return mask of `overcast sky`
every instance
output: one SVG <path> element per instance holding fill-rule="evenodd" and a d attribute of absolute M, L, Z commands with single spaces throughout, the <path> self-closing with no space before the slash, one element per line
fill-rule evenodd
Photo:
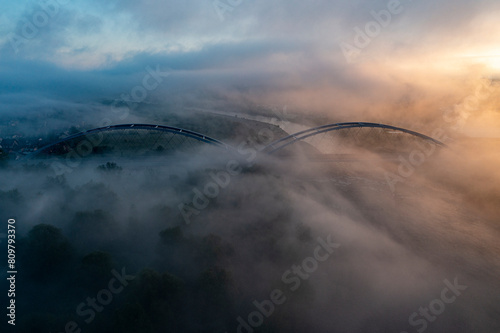
<path fill-rule="evenodd" d="M 108 1 L 82 0 L 57 0 L 35 1 L 20 0 L 15 2 L 3 2 L 0 22 L 0 101 L 4 106 L 24 93 L 54 99 L 80 100 L 112 97 L 140 82 L 148 66 L 172 71 L 174 80 L 181 80 L 185 86 L 196 85 L 199 89 L 192 88 L 195 95 L 205 89 L 219 87 L 226 89 L 238 87 L 245 97 L 285 104 L 290 108 L 318 110 L 338 105 L 352 113 L 371 106 L 383 85 L 387 90 L 400 89 L 415 75 L 413 82 L 417 85 L 427 77 L 441 76 L 443 85 L 458 78 L 498 78 L 500 74 L 500 33 L 498 27 L 500 4 L 499 0 L 418 0 L 356 0 L 352 1 L 326 0 L 301 1 L 297 0 L 182 0 L 112 0 Z M 352 100 L 361 91 L 366 94 L 367 105 Z M 461 99 L 467 96 L 467 91 L 457 87 Z M 403 92 L 390 97 L 391 101 L 399 101 Z M 436 105 L 437 110 L 447 105 Z"/>

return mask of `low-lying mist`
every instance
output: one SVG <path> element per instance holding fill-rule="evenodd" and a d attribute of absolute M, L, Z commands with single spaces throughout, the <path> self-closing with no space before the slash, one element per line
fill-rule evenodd
<path fill-rule="evenodd" d="M 49 163 L 7 165 L 1 171 L 3 181 L 1 219 L 15 217 L 18 225 L 19 270 L 23 271 L 18 296 L 20 331 L 40 330 L 62 332 L 68 322 L 75 322 L 82 331 L 105 332 L 116 330 L 150 332 L 164 331 L 203 332 L 235 331 L 240 332 L 365 332 L 370 331 L 497 332 L 500 326 L 498 285 L 500 273 L 498 236 L 500 232 L 498 160 L 491 152 L 499 144 L 494 140 L 463 139 L 436 150 L 416 165 L 374 158 L 363 162 L 318 162 L 299 156 L 278 157 L 251 153 L 252 149 L 217 154 L 204 148 L 195 154 L 175 154 L 136 160 L 132 158 L 88 158 L 70 173 L 55 174 Z M 136 277 L 100 311 L 78 306 L 107 286 L 112 270 L 121 271 Z M 411 150 L 402 160 L 412 161 Z"/>

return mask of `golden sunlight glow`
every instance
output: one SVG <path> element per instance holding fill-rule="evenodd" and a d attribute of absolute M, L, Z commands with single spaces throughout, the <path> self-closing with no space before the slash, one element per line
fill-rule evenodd
<path fill-rule="evenodd" d="M 476 59 L 479 62 L 483 63 L 489 67 L 495 70 L 500 70 L 500 55 L 488 55 L 484 56 L 477 56 L 472 58 Z"/>
<path fill-rule="evenodd" d="M 500 74 L 500 50 L 491 50 L 493 51 L 488 51 L 477 53 L 472 53 L 464 55 L 463 58 L 467 59 L 474 63 L 482 64 L 493 70 L 495 72 L 492 74 Z"/>

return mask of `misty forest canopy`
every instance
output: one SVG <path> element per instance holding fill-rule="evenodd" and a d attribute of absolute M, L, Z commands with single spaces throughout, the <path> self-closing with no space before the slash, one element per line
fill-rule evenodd
<path fill-rule="evenodd" d="M 144 153 L 144 147 L 156 148 L 164 138 L 156 133 L 114 132 L 102 142 L 107 146 L 124 144 L 131 153 L 137 148 L 138 155 L 91 154 L 80 164 L 61 174 L 55 174 L 47 158 L 36 159 L 35 163 L 15 164 L 10 160 L 0 169 L 7 186 L 0 191 L 0 211 L 19 211 L 19 266 L 25 267 L 19 279 L 17 326 L 20 332 L 77 330 L 97 332 L 218 332 L 222 331 L 289 332 L 364 332 L 375 327 L 385 330 L 409 328 L 408 317 L 415 313 L 413 327 L 422 328 L 430 323 L 418 311 L 419 307 L 428 304 L 450 283 L 468 287 L 429 330 L 438 332 L 452 324 L 455 332 L 470 332 L 470 327 L 484 327 L 486 332 L 496 325 L 495 305 L 499 295 L 491 291 L 497 280 L 495 242 L 494 238 L 480 242 L 470 237 L 471 227 L 494 236 L 498 233 L 497 214 L 498 198 L 480 186 L 463 191 L 465 180 L 475 175 L 472 168 L 449 149 L 435 147 L 426 140 L 407 140 L 399 130 L 364 131 L 351 127 L 350 132 L 336 131 L 288 145 L 276 156 L 262 150 L 271 139 L 247 126 L 250 139 L 230 154 L 214 153 L 213 145 L 192 146 L 191 153 L 178 152 L 154 154 Z M 323 147 L 340 147 L 340 139 L 352 142 L 349 153 L 333 154 Z M 395 158 L 380 143 L 397 141 L 398 153 Z M 479 190 L 483 193 L 480 210 L 473 197 Z M 286 137 L 270 125 L 268 133 L 276 133 L 276 140 Z M 415 148 L 426 163 L 416 164 Z M 453 165 L 451 172 L 442 165 Z M 133 156 L 141 156 L 139 165 Z M 357 313 L 354 319 L 346 313 Z M 53 157 L 62 156 L 55 150 Z"/>

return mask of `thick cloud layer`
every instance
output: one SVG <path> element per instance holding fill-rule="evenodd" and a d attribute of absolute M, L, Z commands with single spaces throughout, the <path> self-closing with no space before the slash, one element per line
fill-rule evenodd
<path fill-rule="evenodd" d="M 171 82 L 187 98 L 215 91 L 219 93 L 206 99 L 228 97 L 220 93 L 232 93 L 247 100 L 279 105 L 292 104 L 303 110 L 312 110 L 329 115 L 335 112 L 347 112 L 354 118 L 362 118 L 364 111 L 375 102 L 369 97 L 393 95 L 401 99 L 402 91 L 393 92 L 394 84 L 411 90 L 421 86 L 434 92 L 437 85 L 443 86 L 435 98 L 454 97 L 456 102 L 467 95 L 467 91 L 458 91 L 467 80 L 498 76 L 498 36 L 495 17 L 499 10 L 497 1 L 443 1 L 438 3 L 398 1 L 317 1 L 304 3 L 299 1 L 241 1 L 224 12 L 224 22 L 220 19 L 211 1 L 188 1 L 180 3 L 168 1 L 115 1 L 106 3 L 82 1 L 54 1 L 44 5 L 29 1 L 8 5 L 8 15 L 3 15 L 1 56 L 2 68 L 2 94 L 29 92 L 63 96 L 67 99 L 113 98 L 114 94 L 127 92 L 140 82 L 147 66 L 169 68 L 178 74 Z M 342 43 L 355 47 L 360 55 L 345 58 Z M 383 25 L 371 32 L 365 30 L 374 21 L 374 11 Z M 352 103 L 339 105 L 347 95 Z M 387 20 L 390 8 L 396 8 Z M 167 94 L 163 100 L 174 98 Z"/>

